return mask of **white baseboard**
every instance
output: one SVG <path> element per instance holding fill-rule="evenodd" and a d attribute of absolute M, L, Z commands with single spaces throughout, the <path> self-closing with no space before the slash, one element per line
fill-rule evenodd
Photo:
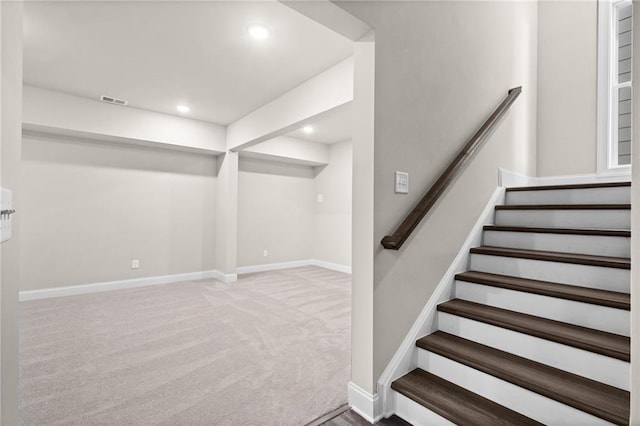
<path fill-rule="evenodd" d="M 311 261 L 311 265 L 321 267 L 323 268 L 345 273 L 350 274 L 353 272 L 351 266 L 344 265 L 328 262 L 322 260 L 312 259 Z"/>
<path fill-rule="evenodd" d="M 350 274 L 351 272 L 351 266 L 337 264 L 315 259 L 306 259 L 304 260 L 257 265 L 238 267 L 236 272 L 240 275 L 243 274 L 261 272 L 285 269 L 308 266 L 315 266 Z"/>
<path fill-rule="evenodd" d="M 237 270 L 238 275 L 251 273 L 262 272 L 285 269 L 307 266 L 311 265 L 311 260 L 303 260 L 286 262 L 274 263 L 257 265 L 238 267 Z"/>
<path fill-rule="evenodd" d="M 352 409 L 370 423 L 373 424 L 384 418 L 381 401 L 382 402 L 378 394 L 374 395 L 371 394 L 352 382 L 349 382 L 348 387 L 348 402 Z"/>
<path fill-rule="evenodd" d="M 419 315 L 417 319 L 380 377 L 377 384 L 377 395 L 380 395 L 382 412 L 386 418 L 394 412 L 393 400 L 390 396 L 391 382 L 417 367 L 417 361 L 415 355 L 416 348 L 415 343 L 417 339 L 436 330 L 435 320 L 437 312 L 437 305 L 452 298 L 455 275 L 467 269 L 471 247 L 480 245 L 484 225 L 493 223 L 493 217 L 495 206 L 504 202 L 505 194 L 505 187 L 499 186 L 495 190 L 470 232 L 466 240 L 462 245 L 458 253 Z"/>
<path fill-rule="evenodd" d="M 536 178 L 521 174 L 505 170 L 506 169 L 498 168 L 498 185 L 502 187 L 513 187 L 528 186 L 532 186 L 536 184 Z"/>
<path fill-rule="evenodd" d="M 313 259 L 307 260 L 241 267 L 237 268 L 237 274 L 226 274 L 220 271 L 215 270 L 160 276 L 87 284 L 35 290 L 20 291 L 19 301 L 26 301 L 58 297 L 87 294 L 108 291 L 154 285 L 174 283 L 195 280 L 212 278 L 225 283 L 235 283 L 238 279 L 238 274 L 276 270 L 305 266 L 316 266 L 347 273 L 351 273 L 351 267 Z"/>
<path fill-rule="evenodd" d="M 212 277 L 224 283 L 232 283 L 237 282 L 238 278 L 238 274 L 237 273 L 233 274 L 226 274 L 220 271 L 216 270 L 210 272 L 214 273 L 213 274 Z"/>
<path fill-rule="evenodd" d="M 161 276 L 98 283 L 69 286 L 36 290 L 20 291 L 19 298 L 20 301 L 26 301 L 67 296 L 87 294 L 122 289 L 126 289 L 153 285 L 166 284 L 187 281 L 214 278 L 224 281 L 225 275 L 215 270 L 198 272 Z"/>

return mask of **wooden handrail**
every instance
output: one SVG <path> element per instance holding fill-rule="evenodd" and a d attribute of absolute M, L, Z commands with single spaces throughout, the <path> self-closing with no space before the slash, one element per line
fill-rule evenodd
<path fill-rule="evenodd" d="M 521 86 L 509 90 L 508 95 L 479 129 L 467 142 L 455 158 L 439 177 L 420 201 L 411 211 L 392 235 L 384 237 L 381 242 L 385 249 L 389 249 L 398 250 L 427 213 L 452 182 L 456 176 L 470 160 L 491 130 L 496 124 L 505 114 L 511 105 L 520 94 L 522 89 Z"/>

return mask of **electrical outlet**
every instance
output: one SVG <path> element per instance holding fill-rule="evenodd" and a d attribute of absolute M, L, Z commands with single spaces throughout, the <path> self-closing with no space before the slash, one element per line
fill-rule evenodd
<path fill-rule="evenodd" d="M 140 265 L 140 261 L 137 259 L 133 259 L 131 263 L 131 268 L 134 269 L 138 269 Z"/>
<path fill-rule="evenodd" d="M 263 252 L 263 256 L 266 257 L 268 256 L 268 250 L 264 250 Z"/>
<path fill-rule="evenodd" d="M 317 196 L 317 202 L 319 203 L 323 203 L 324 199 L 324 195 L 320 193 L 318 193 Z"/>

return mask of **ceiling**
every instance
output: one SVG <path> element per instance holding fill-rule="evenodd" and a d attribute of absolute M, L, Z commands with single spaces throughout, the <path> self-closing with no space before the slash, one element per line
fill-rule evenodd
<path fill-rule="evenodd" d="M 275 1 L 187 2 L 85 2 L 25 1 L 24 78 L 26 84 L 96 99 L 102 94 L 128 100 L 130 106 L 179 115 L 175 107 L 181 103 L 190 106 L 189 117 L 226 125 L 238 119 L 335 64 L 352 55 L 352 42 Z M 247 35 L 246 26 L 255 22 L 266 24 L 271 30 L 271 36 L 265 40 L 256 40 Z M 311 135 L 303 135 L 305 139 L 317 140 Z M 325 138 L 324 134 L 318 133 L 316 137 Z"/>
<path fill-rule="evenodd" d="M 350 102 L 321 115 L 323 116 L 316 120 L 306 122 L 305 125 L 309 125 L 312 129 L 312 133 L 306 133 L 302 127 L 285 135 L 287 136 L 327 144 L 331 144 L 348 140 L 352 138 L 352 103 Z"/>

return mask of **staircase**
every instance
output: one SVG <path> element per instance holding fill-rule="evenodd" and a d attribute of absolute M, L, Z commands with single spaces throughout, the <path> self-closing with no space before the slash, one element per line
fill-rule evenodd
<path fill-rule="evenodd" d="M 630 349 L 630 187 L 628 183 L 617 183 L 507 188 L 505 205 L 495 207 L 495 225 L 484 226 L 482 247 L 471 248 L 469 270 L 456 276 L 453 299 L 438 305 L 437 331 L 416 341 L 417 368 L 392 383 L 391 395 L 398 416 L 415 425 L 456 423 L 461 425 L 594 424 L 629 424 Z"/>

